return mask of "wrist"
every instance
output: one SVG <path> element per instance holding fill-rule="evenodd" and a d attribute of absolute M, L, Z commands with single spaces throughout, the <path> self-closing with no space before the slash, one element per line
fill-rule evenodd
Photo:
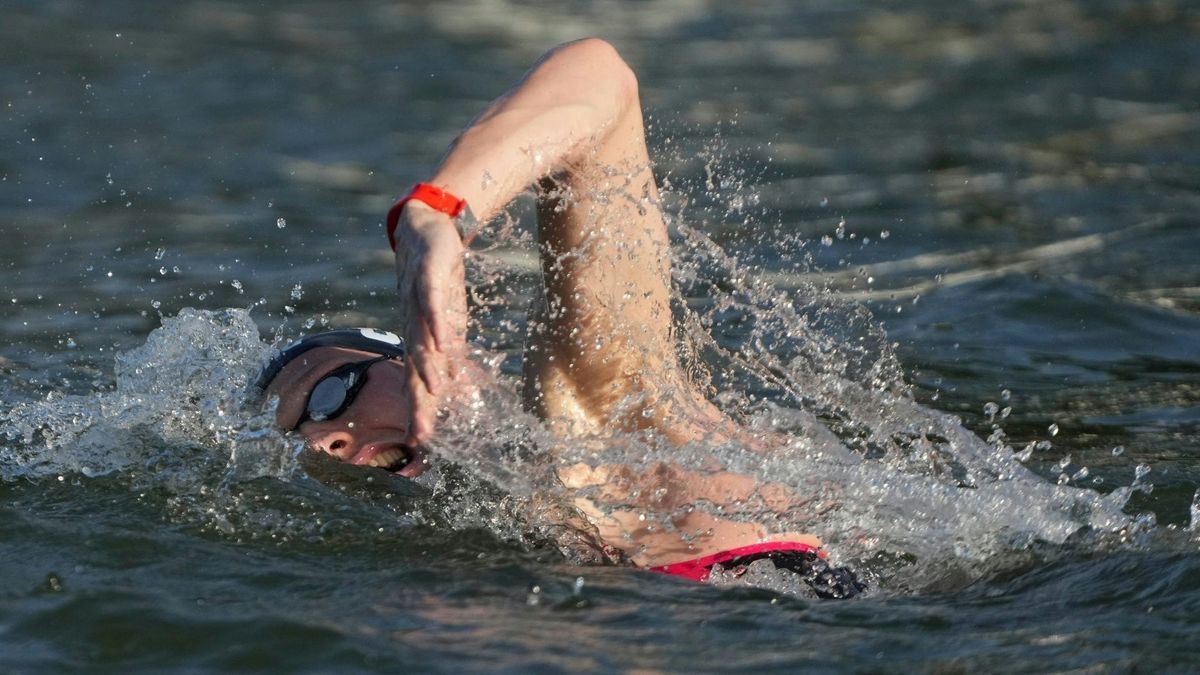
<path fill-rule="evenodd" d="M 420 208 L 444 214 L 449 217 L 464 244 L 468 244 L 474 237 L 477 232 L 479 225 L 466 201 L 439 187 L 426 183 L 417 183 L 406 196 L 397 201 L 387 213 L 387 235 L 391 249 L 396 250 L 395 231 L 404 210 L 415 204 Z"/>

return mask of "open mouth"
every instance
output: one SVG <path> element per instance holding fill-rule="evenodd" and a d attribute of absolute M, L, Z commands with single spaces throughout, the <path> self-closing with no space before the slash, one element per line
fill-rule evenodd
<path fill-rule="evenodd" d="M 411 464 L 415 457 L 415 453 L 404 448 L 394 448 L 380 452 L 370 459 L 365 465 L 380 468 L 390 472 L 399 472 Z"/>
<path fill-rule="evenodd" d="M 365 462 L 364 466 L 371 466 L 409 478 L 412 478 L 425 471 L 425 462 L 426 454 L 418 448 L 410 448 L 401 446 L 386 449 Z"/>

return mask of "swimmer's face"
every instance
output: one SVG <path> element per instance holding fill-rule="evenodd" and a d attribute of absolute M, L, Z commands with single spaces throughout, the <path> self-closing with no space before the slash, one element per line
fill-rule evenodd
<path fill-rule="evenodd" d="M 267 395 L 278 395 L 277 422 L 283 429 L 297 429 L 314 448 L 353 464 L 380 467 L 411 478 L 426 469 L 424 453 L 405 444 L 409 425 L 408 395 L 404 379 L 403 359 L 380 359 L 378 354 L 341 347 L 320 347 L 306 352 L 289 363 L 267 387 Z M 310 394 L 317 385 L 335 371 L 348 365 L 376 360 L 366 368 L 362 386 L 345 409 L 328 419 L 311 420 L 306 412 Z"/>

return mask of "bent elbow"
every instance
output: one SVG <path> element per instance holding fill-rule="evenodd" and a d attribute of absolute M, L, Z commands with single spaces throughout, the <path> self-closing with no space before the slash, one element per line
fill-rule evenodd
<path fill-rule="evenodd" d="M 591 37 L 565 44 L 554 50 L 563 56 L 578 60 L 580 66 L 597 85 L 597 91 L 603 91 L 624 108 L 639 104 L 638 93 L 638 81 L 635 73 L 612 44 L 600 38 Z"/>

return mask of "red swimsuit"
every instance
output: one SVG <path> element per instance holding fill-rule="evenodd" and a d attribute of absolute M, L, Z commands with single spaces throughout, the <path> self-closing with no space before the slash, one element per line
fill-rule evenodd
<path fill-rule="evenodd" d="M 744 546 L 690 560 L 649 568 L 652 571 L 673 575 L 700 582 L 707 581 L 713 566 L 733 561 L 740 558 L 751 558 L 751 560 L 740 561 L 736 564 L 747 564 L 752 561 L 769 557 L 773 554 L 785 552 L 813 553 L 823 557 L 824 553 L 812 546 L 798 542 L 776 541 Z"/>
<path fill-rule="evenodd" d="M 759 560 L 770 560 L 778 570 L 784 570 L 797 574 L 817 598 L 840 599 L 854 597 L 867 588 L 848 567 L 832 568 L 824 559 L 824 552 L 808 544 L 798 542 L 776 541 L 744 546 L 690 560 L 649 568 L 653 572 L 664 573 L 698 582 L 707 582 L 715 565 L 740 575 L 739 568 Z"/>

